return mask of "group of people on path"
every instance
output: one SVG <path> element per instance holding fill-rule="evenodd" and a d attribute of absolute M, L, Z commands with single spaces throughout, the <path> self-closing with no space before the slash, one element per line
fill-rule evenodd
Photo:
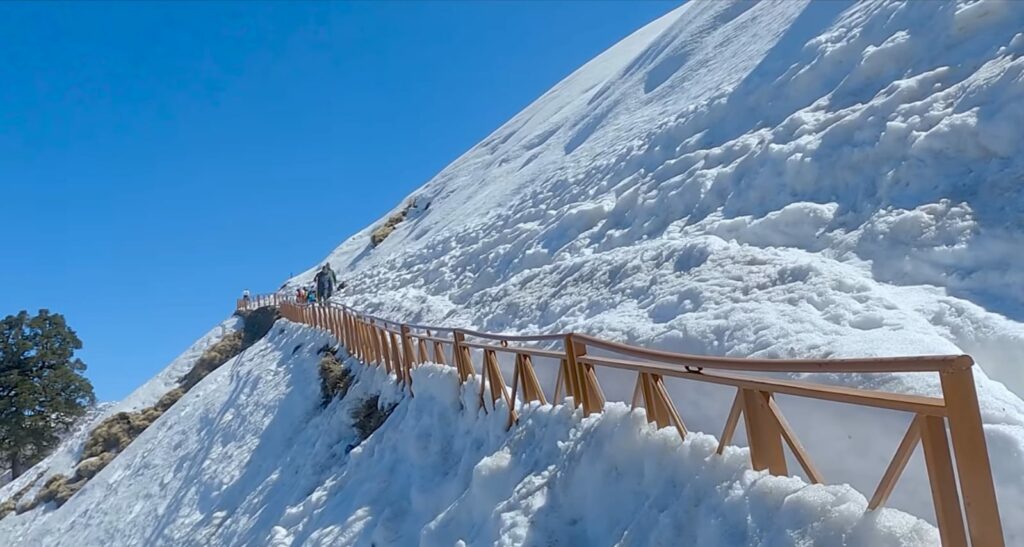
<path fill-rule="evenodd" d="M 339 289 L 344 288 L 344 282 L 339 285 L 336 274 L 331 268 L 329 264 L 325 263 L 317 273 L 314 278 L 314 283 L 308 288 L 301 285 L 297 288 L 295 293 L 296 303 L 303 304 L 310 304 L 318 302 L 323 303 L 330 299 L 337 287 Z M 248 304 L 250 300 L 250 293 L 248 289 L 243 290 L 243 301 Z"/>
<path fill-rule="evenodd" d="M 313 285 L 308 289 L 303 286 L 299 286 L 296 290 L 296 302 L 303 303 L 326 302 L 333 294 L 338 285 L 337 276 L 329 264 L 325 263 L 315 276 Z"/>

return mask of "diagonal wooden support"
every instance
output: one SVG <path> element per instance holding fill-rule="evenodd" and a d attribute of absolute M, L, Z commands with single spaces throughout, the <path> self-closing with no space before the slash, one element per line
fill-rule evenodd
<path fill-rule="evenodd" d="M 913 452 L 921 438 L 922 415 L 915 415 L 897 450 L 885 472 L 869 503 L 868 510 L 874 510 L 885 504 L 910 459 Z"/>
<path fill-rule="evenodd" d="M 556 404 L 563 399 L 560 396 L 562 393 L 566 377 L 565 372 L 567 367 L 566 360 L 562 359 L 560 361 L 556 378 L 556 382 L 553 394 L 552 399 Z M 566 392 L 568 397 L 568 388 L 565 388 Z"/>
<path fill-rule="evenodd" d="M 637 384 L 634 391 L 634 407 L 637 400 L 642 400 L 647 413 L 648 422 L 655 423 L 658 428 L 674 426 L 682 439 L 686 436 L 687 430 L 673 403 L 664 385 L 663 377 L 656 374 L 641 372 L 638 376 Z"/>
<path fill-rule="evenodd" d="M 584 364 L 584 371 L 587 383 L 587 388 L 589 391 L 589 400 L 594 413 L 603 411 L 606 400 L 602 389 L 600 385 L 593 365 Z"/>
<path fill-rule="evenodd" d="M 669 425 L 674 425 L 681 438 L 685 438 L 687 434 L 687 430 L 664 385 L 663 379 L 661 375 L 650 375 L 654 394 L 661 409 L 661 413 L 667 420 Z"/>
<path fill-rule="evenodd" d="M 720 437 L 720 441 L 716 453 L 719 455 L 723 454 L 725 448 L 732 440 L 740 417 L 743 410 L 743 397 L 742 390 L 738 389 L 732 405 L 722 433 Z"/>
<path fill-rule="evenodd" d="M 538 401 L 542 404 L 548 404 L 542 387 L 536 375 L 531 356 L 527 354 L 519 354 L 521 361 L 521 379 L 524 391 L 529 401 Z"/>
<path fill-rule="evenodd" d="M 441 342 L 435 341 L 433 342 L 434 358 L 434 362 L 440 365 L 446 365 L 447 363 L 445 356 L 444 350 Z"/>
<path fill-rule="evenodd" d="M 822 484 L 824 481 L 820 472 L 813 463 L 805 449 L 795 434 L 788 422 L 785 418 L 773 397 L 767 399 L 769 409 L 772 413 L 781 432 L 792 453 L 806 473 L 808 477 L 813 484 Z"/>
<path fill-rule="evenodd" d="M 635 410 L 639 406 L 642 404 L 642 397 L 641 374 L 643 373 L 638 373 L 632 397 L 630 406 L 631 410 Z"/>
<path fill-rule="evenodd" d="M 420 364 L 425 363 L 430 361 L 426 341 L 421 338 L 417 338 L 417 343 L 418 361 Z"/>
<path fill-rule="evenodd" d="M 520 363 L 520 357 L 517 353 L 513 371 L 512 387 L 512 391 L 511 396 L 512 400 L 516 400 L 518 393 L 518 386 L 519 388 L 521 370 Z M 525 390 L 523 396 L 525 401 L 527 401 L 526 397 Z"/>

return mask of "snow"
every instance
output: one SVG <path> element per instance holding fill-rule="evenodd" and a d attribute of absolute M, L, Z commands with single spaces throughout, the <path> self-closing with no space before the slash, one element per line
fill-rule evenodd
<path fill-rule="evenodd" d="M 187 373 L 206 349 L 214 344 L 227 334 L 241 328 L 241 320 L 233 316 L 212 329 L 193 344 L 159 373 L 119 402 L 102 403 L 77 422 L 74 428 L 51 454 L 18 478 L 0 488 L 0 501 L 5 501 L 31 483 L 31 488 L 21 497 L 21 502 L 28 502 L 33 498 L 49 477 L 58 474 L 71 476 L 78 463 L 82 450 L 90 432 L 105 419 L 117 413 L 137 410 L 151 406 L 167 392 L 178 386 L 178 379 Z"/>
<path fill-rule="evenodd" d="M 347 284 L 338 301 L 395 320 L 515 333 L 581 332 L 649 347 L 701 354 L 764 357 L 836 357 L 968 353 L 972 356 L 1007 544 L 1024 544 L 1024 374 L 1017 362 L 1024 349 L 1024 161 L 1019 142 L 1024 106 L 1024 3 L 987 0 L 944 2 L 732 2 L 689 1 L 582 66 L 408 197 L 418 205 L 377 248 L 368 243 L 375 224 L 347 239 L 326 258 Z M 475 415 L 470 397 L 459 411 L 449 373 L 429 367 L 417 372 L 418 397 L 404 400 L 389 382 L 360 371 L 361 390 L 382 390 L 400 405 L 379 435 L 346 455 L 352 436 L 346 400 L 319 411 L 312 347 L 323 339 L 290 326 L 201 382 L 66 505 L 0 520 L 0 537 L 45 543 L 72 532 L 86 543 L 317 544 L 534 544 L 553 534 L 583 545 L 614 537 L 626 544 L 673 543 L 677 536 L 707 545 L 934 544 L 934 530 L 898 510 L 864 514 L 862 493 L 872 492 L 911 418 L 905 414 L 782 397 L 778 403 L 831 486 L 807 487 L 797 478 L 762 477 L 743 469 L 741 449 L 709 460 L 710 437 L 697 433 L 684 440 L 640 426 L 643 419 L 613 403 L 603 416 L 581 420 L 561 407 L 528 409 L 521 426 L 505 434 L 502 419 Z M 730 391 L 673 380 L 667 386 L 691 432 L 720 432 L 731 398 Z M 826 374 L 789 376 L 863 388 L 938 395 L 938 380 L 930 374 Z M 934 523 L 927 478 L 917 454 L 888 505 Z M 600 371 L 601 386 L 612 401 L 629 400 L 632 377 Z M 551 365 L 538 360 L 538 376 L 553 386 Z M 309 282 L 317 265 L 288 283 Z"/>
<path fill-rule="evenodd" d="M 688 2 L 583 66 L 408 197 L 428 206 L 411 215 L 377 248 L 367 246 L 371 226 L 347 240 L 326 258 L 349 284 L 339 301 L 398 321 L 467 327 L 494 332 L 582 332 L 640 345 L 701 354 L 768 357 L 833 357 L 968 353 L 978 361 L 976 376 L 1009 544 L 1024 542 L 1024 519 L 1013 518 L 1024 504 L 1024 374 L 1018 364 L 1024 342 L 1024 187 L 1019 132 L 1024 120 L 1024 4 L 1017 2 Z M 864 493 L 872 491 L 908 423 L 908 416 L 782 399 L 781 406 L 830 482 L 848 482 Z M 670 385 L 690 430 L 719 432 L 730 400 L 728 391 Z M 938 395 L 937 378 L 927 375 L 825 375 L 818 381 L 912 393 Z M 892 505 L 934 520 L 927 481 L 917 457 L 891 500 Z M 607 373 L 601 384 L 615 400 L 629 399 L 632 379 Z"/>
<path fill-rule="evenodd" d="M 865 513 L 866 499 L 848 486 L 808 486 L 797 478 L 775 477 L 748 469 L 746 449 L 732 448 L 717 457 L 715 438 L 697 434 L 683 441 L 671 431 L 647 426 L 642 410 L 632 413 L 622 404 L 585 419 L 565 405 L 522 407 L 521 425 L 506 433 L 506 413 L 480 410 L 475 380 L 460 387 L 455 369 L 428 364 L 414 370 L 415 397 L 410 397 L 379 369 L 346 360 L 357 379 L 345 398 L 321 407 L 317 373 L 317 349 L 330 340 L 324 333 L 281 320 L 266 338 L 211 374 L 170 409 L 61 509 L 20 514 L 0 521 L 0 534 L 12 543 L 55 546 L 72 536 L 78 545 L 456 545 L 546 545 L 553 539 L 576 545 L 648 544 L 753 545 L 933 545 L 938 532 L 925 522 L 892 509 Z M 368 440 L 350 449 L 357 439 L 350 414 L 366 397 L 379 394 L 382 404 L 398 403 L 392 415 Z"/>

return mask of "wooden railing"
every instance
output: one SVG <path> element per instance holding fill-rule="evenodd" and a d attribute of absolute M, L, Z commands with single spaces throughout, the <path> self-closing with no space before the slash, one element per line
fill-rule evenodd
<path fill-rule="evenodd" d="M 661 427 L 674 427 L 682 437 L 688 430 L 665 386 L 665 377 L 734 387 L 736 392 L 719 441 L 719 455 L 731 441 L 742 416 L 753 469 L 788 475 L 784 444 L 812 483 L 825 481 L 774 400 L 777 394 L 908 412 L 914 416 L 869 502 L 870 510 L 885 504 L 917 445 L 922 444 L 940 536 L 945 546 L 1002 547 L 1004 540 L 972 371 L 973 360 L 967 355 L 850 359 L 805 359 L 797 360 L 741 359 L 681 354 L 640 348 L 575 333 L 526 336 L 484 333 L 471 330 L 398 323 L 337 304 L 299 304 L 284 295 L 263 295 L 237 301 L 239 310 L 278 305 L 284 318 L 330 331 L 360 362 L 383 367 L 412 391 L 411 368 L 426 362 L 454 366 L 463 382 L 477 373 L 473 354 L 479 356 L 481 406 L 490 412 L 497 410 L 497 400 L 505 400 L 510 427 L 518 420 L 515 401 L 548 403 L 564 402 L 582 410 L 585 415 L 602 411 L 606 399 L 595 370 L 601 366 L 637 374 L 631 405 L 645 407 L 648 419 Z M 939 373 L 943 397 L 926 397 L 757 376 L 764 372 L 787 373 Z M 549 399 L 534 369 L 533 359 L 549 358 L 559 363 L 554 388 Z M 514 362 L 510 392 L 499 366 L 498 354 L 512 355 Z"/>

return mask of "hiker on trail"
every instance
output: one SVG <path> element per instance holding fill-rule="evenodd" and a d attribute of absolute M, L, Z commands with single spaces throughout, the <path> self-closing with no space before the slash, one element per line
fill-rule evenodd
<path fill-rule="evenodd" d="M 329 264 L 325 263 L 315 277 L 317 297 L 318 301 L 325 302 L 333 295 L 334 288 L 337 283 L 337 279 L 336 275 Z"/>
<path fill-rule="evenodd" d="M 307 296 L 306 300 L 308 304 L 312 304 L 316 302 L 316 294 L 315 289 L 311 287 L 305 291 Z"/>
<path fill-rule="evenodd" d="M 296 301 L 299 305 L 306 301 L 306 293 L 305 289 L 300 285 L 296 290 Z"/>
<path fill-rule="evenodd" d="M 243 292 L 242 298 L 243 302 L 247 305 L 249 303 L 250 299 L 250 291 L 246 288 Z"/>

